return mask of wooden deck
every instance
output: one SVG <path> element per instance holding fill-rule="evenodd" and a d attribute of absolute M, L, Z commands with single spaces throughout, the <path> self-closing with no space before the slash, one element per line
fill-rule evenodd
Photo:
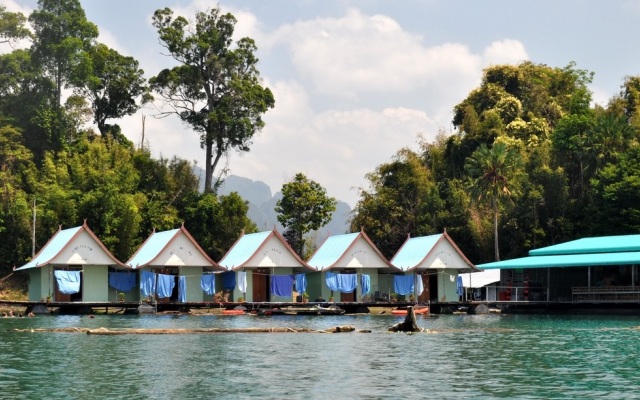
<path fill-rule="evenodd" d="M 319 306 L 323 307 L 336 306 L 344 310 L 346 314 L 365 314 L 370 312 L 370 308 L 396 308 L 417 305 L 413 303 L 369 302 L 311 302 L 307 303 L 285 302 L 228 302 L 224 303 L 210 302 L 166 303 L 128 302 L 50 302 L 6 301 L 0 300 L 0 307 L 25 308 L 25 314 L 38 307 L 42 310 L 63 314 L 88 314 L 94 312 L 121 313 L 126 314 L 175 312 L 176 313 L 185 313 L 191 310 L 216 310 L 233 309 L 239 306 L 245 307 L 248 312 L 264 309 Z M 574 300 L 560 301 L 474 301 L 452 302 L 432 302 L 428 304 L 431 314 L 446 314 L 464 310 L 472 311 L 480 305 L 499 310 L 503 313 L 549 313 L 609 313 L 640 314 L 640 290 L 621 290 L 618 286 L 617 290 L 601 291 L 575 291 L 579 297 Z"/>

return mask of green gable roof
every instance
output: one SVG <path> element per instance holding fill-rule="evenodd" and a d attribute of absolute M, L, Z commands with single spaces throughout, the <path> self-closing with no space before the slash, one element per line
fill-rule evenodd
<path fill-rule="evenodd" d="M 528 254 L 532 256 L 559 255 L 578 254 L 606 253 L 621 252 L 636 252 L 640 251 L 640 235 L 620 235 L 616 236 L 609 236 L 585 238 L 537 249 L 531 250 Z"/>
<path fill-rule="evenodd" d="M 533 256 L 484 264 L 477 265 L 477 267 L 484 270 L 493 269 L 514 269 L 537 268 L 568 267 L 602 266 L 627 265 L 640 264 L 640 252 L 616 252 L 612 253 L 574 254 L 563 255 Z"/>

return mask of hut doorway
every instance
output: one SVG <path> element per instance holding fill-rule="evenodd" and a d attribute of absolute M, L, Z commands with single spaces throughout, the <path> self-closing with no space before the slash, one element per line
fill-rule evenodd
<path fill-rule="evenodd" d="M 430 293 L 431 293 L 430 286 L 430 276 L 426 274 L 422 274 L 418 276 L 422 279 L 423 287 L 423 291 L 418 297 L 418 302 L 421 303 L 427 303 L 431 300 Z"/>
<path fill-rule="evenodd" d="M 270 273 L 269 269 L 263 268 L 258 268 L 253 273 L 253 288 L 252 293 L 254 302 L 265 302 L 269 301 L 270 278 L 269 280 Z"/>
<path fill-rule="evenodd" d="M 82 302 L 83 284 L 83 277 L 82 270 L 80 270 L 80 287 L 78 293 L 68 294 L 62 293 L 59 288 L 58 282 L 54 278 L 54 301 L 61 302 Z"/>
<path fill-rule="evenodd" d="M 356 301 L 357 293 L 357 288 L 352 291 L 353 292 L 344 293 L 340 292 L 340 301 L 343 302 L 354 302 Z M 339 273 L 343 274 L 356 274 L 356 270 L 350 269 L 352 270 L 344 270 Z"/>

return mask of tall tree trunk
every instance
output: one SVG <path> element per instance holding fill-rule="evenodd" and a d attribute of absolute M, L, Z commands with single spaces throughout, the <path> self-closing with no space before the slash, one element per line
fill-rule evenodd
<path fill-rule="evenodd" d="M 497 199 L 494 197 L 492 200 L 492 206 L 494 213 L 494 244 L 495 260 L 498 261 L 500 260 L 499 253 L 499 249 L 498 228 L 498 214 Z"/>
<path fill-rule="evenodd" d="M 207 132 L 206 136 L 205 151 L 205 179 L 204 192 L 209 194 L 212 190 L 212 186 L 213 166 L 211 161 L 213 157 L 212 150 L 212 139 L 210 139 L 210 136 Z"/>

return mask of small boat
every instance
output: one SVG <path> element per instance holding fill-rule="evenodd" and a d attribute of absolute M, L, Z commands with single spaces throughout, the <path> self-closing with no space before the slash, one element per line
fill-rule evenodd
<path fill-rule="evenodd" d="M 429 307 L 427 306 L 416 306 L 415 308 L 414 306 L 414 311 L 415 315 L 425 314 L 429 313 Z M 405 308 L 399 308 L 391 311 L 392 315 L 407 315 L 409 309 Z"/>
<path fill-rule="evenodd" d="M 243 315 L 245 314 L 245 310 L 239 309 L 233 309 L 229 310 L 225 309 L 224 311 L 223 309 L 223 315 Z"/>

